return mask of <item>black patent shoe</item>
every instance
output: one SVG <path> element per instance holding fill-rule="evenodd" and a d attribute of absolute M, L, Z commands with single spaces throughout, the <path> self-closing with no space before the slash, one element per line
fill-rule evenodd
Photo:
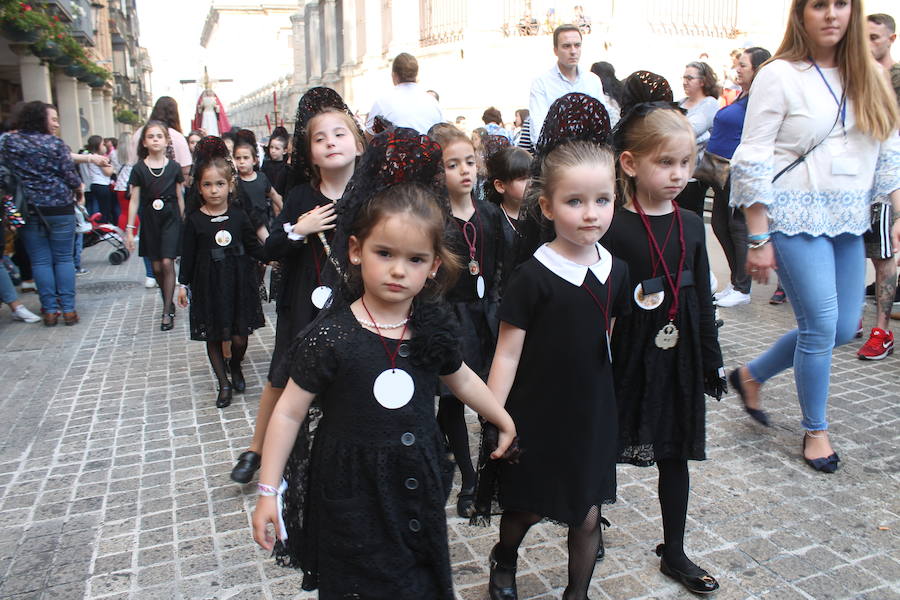
<path fill-rule="evenodd" d="M 175 315 L 174 310 L 173 312 L 165 313 L 163 314 L 160 326 L 160 331 L 168 331 L 174 329 L 174 321 Z"/>
<path fill-rule="evenodd" d="M 602 535 L 602 531 L 604 527 L 609 528 L 611 524 L 607 519 L 601 516 L 600 519 L 600 542 L 597 554 L 596 561 L 598 562 L 602 561 L 605 557 L 605 549 Z"/>
<path fill-rule="evenodd" d="M 241 367 L 240 363 L 234 364 L 234 361 L 229 361 L 230 367 L 232 386 L 235 392 L 243 394 L 246 388 L 246 382 Z"/>
<path fill-rule="evenodd" d="M 261 462 L 261 458 L 258 453 L 251 451 L 244 451 L 238 458 L 236 463 L 231 472 L 230 478 L 237 483 L 246 484 L 252 479 L 254 473 L 260 468 Z"/>
<path fill-rule="evenodd" d="M 760 409 L 751 408 L 747 405 L 745 391 L 743 387 L 743 382 L 740 376 L 740 368 L 732 370 L 728 376 L 729 382 L 734 390 L 738 393 L 746 413 L 753 419 L 764 426 L 769 427 L 770 423 L 769 418 L 766 412 Z"/>
<path fill-rule="evenodd" d="M 660 557 L 660 571 L 665 575 L 677 581 L 689 591 L 693 593 L 703 595 L 711 593 L 719 589 L 719 585 L 715 578 L 711 576 L 708 572 L 695 565 L 691 572 L 679 571 L 668 565 L 663 555 L 665 547 L 664 543 L 657 546 L 655 553 Z"/>
<path fill-rule="evenodd" d="M 216 401 L 216 406 L 219 408 L 223 408 L 227 407 L 231 404 L 232 398 L 232 389 L 230 385 L 224 385 L 220 387 Z"/>
<path fill-rule="evenodd" d="M 490 570 L 488 591 L 490 600 L 518 600 L 517 589 L 515 581 L 516 565 L 510 566 L 500 564 L 495 556 L 496 546 L 491 551 L 489 559 Z M 495 580 L 495 574 L 500 573 L 511 575 L 512 579 L 512 585 L 508 587 L 502 587 L 497 584 Z"/>
<path fill-rule="evenodd" d="M 465 518 L 469 518 L 473 515 L 475 510 L 474 506 L 475 488 L 462 488 L 459 493 L 457 499 L 457 513 L 459 517 Z"/>

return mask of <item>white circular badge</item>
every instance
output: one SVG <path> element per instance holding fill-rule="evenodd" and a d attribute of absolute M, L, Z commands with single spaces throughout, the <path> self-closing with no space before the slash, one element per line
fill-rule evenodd
<path fill-rule="evenodd" d="M 311 292 L 311 301 L 317 309 L 322 309 L 331 304 L 332 291 L 330 287 L 326 286 L 318 286 Z"/>
<path fill-rule="evenodd" d="M 483 276 L 479 275 L 476 280 L 476 292 L 479 298 L 484 298 L 485 294 L 485 281 Z"/>
<path fill-rule="evenodd" d="M 151 205 L 153 209 L 158 211 L 162 209 L 164 206 L 164 201 L 161 199 L 156 198 L 158 199 L 153 200 L 152 204 Z"/>
<path fill-rule="evenodd" d="M 216 243 L 220 246 L 225 247 L 229 245 L 232 240 L 232 236 L 230 232 L 226 230 L 221 230 L 216 233 L 215 238 Z"/>
<path fill-rule="evenodd" d="M 414 391 L 414 382 L 410 375 L 405 371 L 398 368 L 384 370 L 376 379 L 374 383 L 373 390 L 374 395 L 379 404 L 388 409 L 396 409 L 406 405 L 412 398 Z"/>
<path fill-rule="evenodd" d="M 638 284 L 634 290 L 634 301 L 639 307 L 645 310 L 653 310 L 659 307 L 663 303 L 665 295 L 664 291 L 662 291 L 650 294 L 644 294 L 643 291 L 642 284 Z"/>

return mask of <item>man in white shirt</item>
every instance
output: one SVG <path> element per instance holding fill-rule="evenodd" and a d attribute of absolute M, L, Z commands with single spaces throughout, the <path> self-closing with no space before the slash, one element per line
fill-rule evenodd
<path fill-rule="evenodd" d="M 416 83 L 418 72 L 418 64 L 416 58 L 407 53 L 401 53 L 393 60 L 392 69 L 393 88 L 374 103 L 368 115 L 366 123 L 366 132 L 371 135 L 375 135 L 375 119 L 380 116 L 397 127 L 408 127 L 424 134 L 435 124 L 443 121 L 443 117 L 436 99 Z"/>
<path fill-rule="evenodd" d="M 571 92 L 580 92 L 595 98 L 606 106 L 602 83 L 598 77 L 588 70 L 581 71 L 578 66 L 582 49 L 582 35 L 576 25 L 560 25 L 553 32 L 554 52 L 558 60 L 553 68 L 533 80 L 530 93 L 529 106 L 532 127 L 531 138 L 534 143 L 539 139 L 545 118 L 551 104 L 557 99 Z"/>

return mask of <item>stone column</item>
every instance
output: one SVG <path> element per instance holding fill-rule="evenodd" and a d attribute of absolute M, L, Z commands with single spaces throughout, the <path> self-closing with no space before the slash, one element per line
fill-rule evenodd
<path fill-rule="evenodd" d="M 306 23 L 307 49 L 309 57 L 309 86 L 316 86 L 322 84 L 322 54 L 321 54 L 323 42 L 321 38 L 319 5 L 317 0 L 308 0 L 306 7 Z"/>
<path fill-rule="evenodd" d="M 92 98 L 91 102 L 92 122 L 92 128 L 89 135 L 104 135 L 105 128 L 105 124 L 103 116 L 103 110 L 102 91 L 98 88 L 91 88 L 91 94 Z"/>
<path fill-rule="evenodd" d="M 294 64 L 294 83 L 298 90 L 305 90 L 308 80 L 308 59 L 306 49 L 305 13 L 301 11 L 290 16 L 292 24 L 293 38 Z"/>
<path fill-rule="evenodd" d="M 82 141 L 80 145 L 83 145 L 86 140 L 87 136 L 94 134 L 94 117 L 92 105 L 92 98 L 91 89 L 86 83 L 78 82 L 78 92 L 80 119 L 84 119 L 87 123 L 87 132 L 79 131 Z"/>
<path fill-rule="evenodd" d="M 339 29 L 336 19 L 336 4 L 335 0 L 325 0 L 323 13 L 324 23 L 324 29 L 325 69 L 323 79 L 327 82 L 332 84 L 337 80 L 338 66 L 338 35 Z"/>
<path fill-rule="evenodd" d="M 343 29 L 341 42 L 343 46 L 343 64 L 340 66 L 342 71 L 356 64 L 358 54 L 357 43 L 357 27 L 356 0 L 342 0 L 342 25 Z"/>
<path fill-rule="evenodd" d="M 60 123 L 60 137 L 72 150 L 77 150 L 82 144 L 81 140 L 79 111 L 78 84 L 77 80 L 59 71 L 55 74 L 54 81 L 57 98 L 57 105 Z"/>
<path fill-rule="evenodd" d="M 414 54 L 418 44 L 420 25 L 419 18 L 419 0 L 392 0 L 391 22 L 392 34 L 389 50 L 389 56 L 393 57 L 402 52 L 408 52 Z"/>
<path fill-rule="evenodd" d="M 104 120 L 106 133 L 103 135 L 106 137 L 111 137 L 115 136 L 115 126 L 113 110 L 112 90 L 104 88 L 102 92 L 103 96 L 103 104 L 102 102 Z"/>
<path fill-rule="evenodd" d="M 52 102 L 52 94 L 50 85 L 49 72 L 48 67 L 42 63 L 40 59 L 33 55 L 29 54 L 23 54 L 19 56 L 19 66 L 22 85 L 22 93 L 24 101 L 42 101 L 48 103 Z"/>
<path fill-rule="evenodd" d="M 382 9 L 381 2 L 374 2 L 368 1 L 364 3 L 365 9 L 365 41 L 366 43 L 365 56 L 366 63 L 372 60 L 380 60 L 382 56 Z"/>

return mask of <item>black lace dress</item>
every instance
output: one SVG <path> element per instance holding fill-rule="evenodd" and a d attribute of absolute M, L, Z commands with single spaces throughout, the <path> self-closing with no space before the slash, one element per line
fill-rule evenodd
<path fill-rule="evenodd" d="M 302 241 L 290 240 L 283 227 L 285 223 L 295 223 L 298 217 L 318 206 L 333 202 L 309 184 L 305 183 L 290 190 L 265 246 L 270 259 L 279 262 L 279 281 L 276 294 L 276 305 L 277 319 L 275 343 L 269 370 L 268 377 L 273 387 L 282 388 L 286 385 L 290 370 L 288 359 L 290 345 L 295 336 L 312 322 L 320 310 L 313 304 L 311 297 L 313 290 L 327 279 L 336 280 L 332 265 L 318 236 L 312 235 Z M 330 278 L 326 276 L 326 271 L 333 271 Z M 332 239 L 332 233 L 328 232 L 326 239 Z"/>
<path fill-rule="evenodd" d="M 475 199 L 477 209 L 467 221 L 473 225 L 468 227 L 470 239 L 474 230 L 475 258 L 479 264 L 480 274 L 485 283 L 484 298 L 477 295 L 477 276 L 469 272 L 470 251 L 462 231 L 466 221 L 451 216 L 447 237 L 448 247 L 463 262 L 463 267 L 453 288 L 448 291 L 446 296 L 460 325 L 463 359 L 470 368 L 481 376 L 486 377 L 493 355 L 499 328 L 498 312 L 503 265 L 503 258 L 505 253 L 501 209 L 495 204 Z"/>
<path fill-rule="evenodd" d="M 513 384 L 505 407 L 514 420 L 524 453 L 518 464 L 494 463 L 499 483 L 499 500 L 502 508 L 528 511 L 570 526 L 582 524 L 591 507 L 614 502 L 616 493 L 616 405 L 603 311 L 597 302 L 608 309 L 609 319 L 620 318 L 630 311 L 627 266 L 605 253 L 609 273 L 602 284 L 593 269 L 565 267 L 561 269 L 552 258 L 543 261 L 536 256 L 518 267 L 506 291 L 500 311 L 501 320 L 526 331 L 524 345 Z M 475 506 L 481 519 L 491 508 L 485 486 L 490 486 L 491 469 L 480 468 L 478 497 L 488 501 Z M 538 249 L 546 257 L 547 246 Z"/>
<path fill-rule="evenodd" d="M 679 332 L 678 345 L 666 351 L 655 346 L 656 333 L 667 323 L 672 294 L 666 285 L 663 304 L 652 310 L 643 310 L 632 299 L 633 309 L 630 316 L 617 320 L 613 336 L 614 368 L 617 399 L 619 404 L 620 462 L 648 466 L 660 459 L 705 460 L 705 412 L 704 375 L 718 370 L 722 362 L 709 282 L 709 267 L 706 249 L 704 223 L 695 213 L 681 209 L 686 249 L 685 268 L 675 324 Z M 629 264 L 631 294 L 637 285 L 653 279 L 647 235 L 638 214 L 625 209 L 619 209 L 602 241 L 612 254 Z M 672 224 L 672 232 L 663 251 L 666 265 L 674 275 L 681 254 L 677 223 L 673 225 L 671 214 L 648 217 L 653 234 L 662 246 Z M 647 289 L 655 289 L 652 283 L 646 283 Z"/>
<path fill-rule="evenodd" d="M 373 381 L 390 365 L 380 337 L 360 326 L 347 305 L 321 316 L 293 351 L 291 378 L 302 388 L 314 393 L 322 417 L 311 425 L 305 420 L 286 470 L 285 517 L 289 540 L 275 549 L 281 563 L 304 569 L 303 589 L 319 589 L 320 599 L 349 598 L 396 600 L 453 599 L 445 508 L 452 471 L 434 415 L 434 399 L 438 385 L 438 375 L 456 372 L 462 363 L 448 311 L 417 307 L 412 339 L 403 343 L 396 365 L 407 372 L 416 384 L 411 402 L 397 409 L 385 409 L 373 396 Z M 391 349 L 397 341 L 386 340 Z"/>
<path fill-rule="evenodd" d="M 265 261 L 266 257 L 246 214 L 236 206 L 230 206 L 225 214 L 213 217 L 197 209 L 187 216 L 184 229 L 182 257 L 179 274 L 179 282 L 190 287 L 190 339 L 200 341 L 228 341 L 233 336 L 247 336 L 254 330 L 265 325 L 257 289 L 256 260 Z"/>

